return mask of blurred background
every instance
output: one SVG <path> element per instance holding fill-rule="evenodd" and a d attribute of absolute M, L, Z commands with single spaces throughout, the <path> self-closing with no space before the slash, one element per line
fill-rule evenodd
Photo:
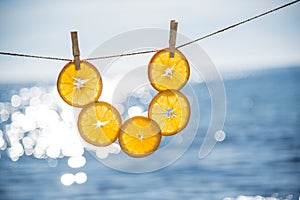
<path fill-rule="evenodd" d="M 143 174 L 132 174 L 119 172 L 104 166 L 83 147 L 74 133 L 73 110 L 60 100 L 55 87 L 57 75 L 66 63 L 59 61 L 52 61 L 3 56 L 0 57 L 0 199 L 127 199 L 131 198 L 156 199 L 259 199 L 266 197 L 272 199 L 299 199 L 300 191 L 300 141 L 299 137 L 300 119 L 300 91 L 298 87 L 300 80 L 300 30 L 299 25 L 300 3 L 215 36 L 199 43 L 213 61 L 223 78 L 227 97 L 227 112 L 225 125 L 223 131 L 218 133 L 216 138 L 218 142 L 213 150 L 206 158 L 199 160 L 198 152 L 210 119 L 210 96 L 204 83 L 191 82 L 196 91 L 200 109 L 201 123 L 194 142 L 185 154 L 171 166 L 155 172 Z M 151 1 L 147 2 L 135 1 L 48 1 L 11 1 L 1 0 L 0 5 L 0 51 L 15 52 L 29 54 L 72 58 L 70 31 L 77 30 L 79 35 L 79 44 L 82 58 L 86 58 L 100 44 L 123 32 L 147 27 L 168 29 L 170 19 L 176 19 L 179 23 L 179 32 L 193 39 L 224 27 L 288 2 L 284 0 L 244 1 L 231 0 L 227 1 Z M 118 156 L 120 149 L 117 144 L 100 150 L 97 154 L 98 159 L 104 159 L 109 156 Z M 150 59 L 145 56 L 145 64 Z"/>

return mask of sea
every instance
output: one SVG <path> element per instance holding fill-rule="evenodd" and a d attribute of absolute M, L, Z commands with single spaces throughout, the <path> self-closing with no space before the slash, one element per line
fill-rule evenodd
<path fill-rule="evenodd" d="M 199 152 L 210 117 L 209 112 L 211 107 L 209 93 L 199 92 L 198 97 L 202 121 L 208 122 L 200 126 L 192 144 L 184 154 L 170 166 L 153 172 L 137 174 L 117 171 L 104 165 L 86 149 L 83 155 L 86 160 L 86 164 L 79 168 L 71 168 L 68 164 L 68 157 L 53 159 L 45 158 L 39 159 L 31 155 L 24 154 L 13 161 L 5 148 L 0 151 L 0 200 L 80 200 L 84 199 L 99 200 L 139 199 L 148 200 L 156 199 L 169 200 L 232 200 L 236 199 L 243 200 L 251 199 L 294 200 L 300 200 L 300 75 L 300 66 L 249 71 L 245 75 L 223 78 L 226 95 L 226 117 L 223 129 L 223 137 L 206 157 L 199 159 Z M 26 84 L 0 84 L 0 102 L 10 102 L 12 95 L 21 89 L 33 87 L 36 83 Z M 70 185 L 62 184 L 62 175 L 69 173 L 73 175 L 82 171 L 88 178 L 83 180 L 81 184 L 74 183 Z M 193 87 L 204 92 L 205 84 L 194 83 Z M 5 136 L 5 123 L 9 123 L 9 116 L 7 121 L 2 120 L 0 127 Z"/>

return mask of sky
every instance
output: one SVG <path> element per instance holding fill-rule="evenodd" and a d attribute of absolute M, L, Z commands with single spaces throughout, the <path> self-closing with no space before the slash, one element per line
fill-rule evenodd
<path fill-rule="evenodd" d="M 70 31 L 77 30 L 79 35 L 79 45 L 82 58 L 85 58 L 101 44 L 115 36 L 128 31 L 145 28 L 155 28 L 168 29 L 170 19 L 176 19 L 179 23 L 178 32 L 192 39 L 197 38 L 227 26 L 271 9 L 288 2 L 287 0 L 254 0 L 250 1 L 232 0 L 223 1 L 219 0 L 163 0 L 144 1 L 136 0 L 125 0 L 105 1 L 101 0 L 83 1 L 74 0 L 70 1 L 32 1 L 0 0 L 0 51 L 49 56 L 72 58 Z M 236 72 L 251 69 L 296 66 L 300 66 L 300 2 L 291 6 L 249 23 L 199 42 L 199 44 L 209 56 L 220 72 Z M 61 61 L 40 60 L 25 58 L 9 57 L 0 55 L 0 83 L 36 81 L 46 81 L 55 82 L 59 72 L 67 62 Z"/>

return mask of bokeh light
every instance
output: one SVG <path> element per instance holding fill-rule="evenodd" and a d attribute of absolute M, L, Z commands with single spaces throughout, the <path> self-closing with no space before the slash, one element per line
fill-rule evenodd
<path fill-rule="evenodd" d="M 250 196 L 240 195 L 235 198 L 230 197 L 226 197 L 222 199 L 224 200 L 284 200 L 282 199 L 287 200 L 292 200 L 294 195 L 290 194 L 283 198 L 279 197 L 279 194 L 278 193 L 274 193 L 273 195 L 269 197 L 265 197 L 258 195 L 254 196 Z"/>
<path fill-rule="evenodd" d="M 9 102 L 0 102 L 0 120 L 1 124 L 0 141 L 0 149 L 7 152 L 7 154 L 12 161 L 17 161 L 22 155 L 32 156 L 38 159 L 48 159 L 48 164 L 53 167 L 56 166 L 56 159 L 66 156 L 67 157 L 82 156 L 84 153 L 84 149 L 76 133 L 77 129 L 74 120 L 72 107 L 64 103 L 59 96 L 55 87 L 46 88 L 36 86 L 29 88 L 23 88 L 19 90 L 19 92 L 12 95 Z"/>
<path fill-rule="evenodd" d="M 66 186 L 68 186 L 72 185 L 75 181 L 75 176 L 73 174 L 69 173 L 66 173 L 62 175 L 60 181 L 61 179 L 61 183 Z"/>
<path fill-rule="evenodd" d="M 221 142 L 225 140 L 226 136 L 225 132 L 222 130 L 218 130 L 218 132 L 217 130 L 215 134 L 214 137 L 215 135 L 215 140 L 219 142 Z"/>
<path fill-rule="evenodd" d="M 71 157 L 68 159 L 68 163 L 69 167 L 74 168 L 79 168 L 83 167 L 86 163 L 86 161 L 85 157 L 81 156 L 73 156 L 75 157 Z"/>
<path fill-rule="evenodd" d="M 78 184 L 82 184 L 86 182 L 87 181 L 87 177 L 86 173 L 83 172 L 79 172 L 75 174 L 75 182 Z"/>

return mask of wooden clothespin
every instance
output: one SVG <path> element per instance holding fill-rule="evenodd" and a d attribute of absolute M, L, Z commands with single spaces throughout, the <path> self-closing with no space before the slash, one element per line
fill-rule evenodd
<path fill-rule="evenodd" d="M 80 54 L 78 40 L 77 33 L 78 32 L 75 31 L 71 32 L 72 46 L 73 53 L 75 66 L 76 68 L 76 70 L 80 70 Z"/>
<path fill-rule="evenodd" d="M 173 58 L 174 56 L 175 51 L 176 39 L 178 24 L 179 23 L 174 20 L 171 20 L 170 23 L 170 33 L 169 44 L 170 54 L 170 58 Z"/>

